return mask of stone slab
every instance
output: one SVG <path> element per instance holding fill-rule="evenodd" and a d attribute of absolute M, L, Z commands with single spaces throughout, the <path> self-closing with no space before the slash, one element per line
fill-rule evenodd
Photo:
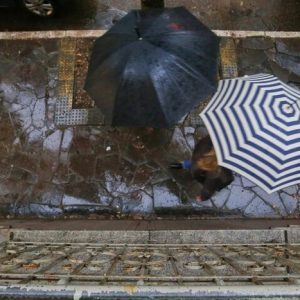
<path fill-rule="evenodd" d="M 98 3 L 101 4 L 111 7 L 116 8 L 120 10 L 129 11 L 133 9 L 137 9 L 141 8 L 141 1 L 139 0 L 125 0 L 127 1 L 121 0 L 98 0 Z"/>
<path fill-rule="evenodd" d="M 225 243 L 232 244 L 248 244 L 271 243 L 284 243 L 284 230 L 280 229 L 275 229 L 273 230 L 196 230 L 174 231 L 156 231 L 150 232 L 150 242 L 154 243 L 171 244 L 177 243 L 180 244 L 221 244 Z"/>
<path fill-rule="evenodd" d="M 269 230 L 185 230 L 135 231 L 96 231 L 68 231 L 46 230 L 42 231 L 36 230 L 13 230 L 13 241 L 47 242 L 80 243 L 113 243 L 142 244 L 146 243 L 157 244 L 249 244 L 272 243 L 285 243 L 285 229 L 271 229 Z M 295 227 L 290 233 L 291 242 L 300 241 L 300 229 Z"/>
<path fill-rule="evenodd" d="M 287 231 L 287 242 L 290 243 L 300 243 L 300 225 L 294 225 L 296 226 L 291 226 Z"/>
<path fill-rule="evenodd" d="M 24 230 L 15 230 L 13 233 L 14 241 L 23 241 L 61 243 L 109 243 L 114 244 L 129 243 L 142 244 L 147 242 L 149 238 L 149 233 L 146 231 L 58 231 L 54 230 L 44 231 L 34 230 L 36 231 Z"/>

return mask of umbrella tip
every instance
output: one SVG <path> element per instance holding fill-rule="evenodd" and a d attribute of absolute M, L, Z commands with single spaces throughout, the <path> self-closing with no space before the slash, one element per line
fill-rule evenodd
<path fill-rule="evenodd" d="M 142 40 L 143 39 L 141 35 L 140 30 L 138 27 L 135 27 L 135 30 L 139 40 Z"/>

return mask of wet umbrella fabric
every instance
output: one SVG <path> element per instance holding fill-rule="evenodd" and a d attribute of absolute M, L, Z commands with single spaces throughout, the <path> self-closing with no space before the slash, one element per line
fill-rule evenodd
<path fill-rule="evenodd" d="M 219 39 L 206 27 L 184 8 L 175 8 L 171 9 L 159 9 L 140 11 L 132 11 L 122 19 L 103 36 L 96 40 L 92 53 L 85 88 L 104 114 L 106 122 L 114 126 L 143 127 L 169 127 L 177 122 L 203 99 L 215 92 L 217 87 L 217 74 Z"/>
<path fill-rule="evenodd" d="M 258 74 L 251 76 L 220 81 L 218 90 L 204 111 L 200 114 L 211 136 L 217 155 L 219 164 L 248 178 L 269 193 L 300 182 L 300 91 L 288 86 L 272 75 L 264 74 Z"/>

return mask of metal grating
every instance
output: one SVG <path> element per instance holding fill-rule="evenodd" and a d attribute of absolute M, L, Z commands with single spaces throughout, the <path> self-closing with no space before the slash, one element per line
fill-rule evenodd
<path fill-rule="evenodd" d="M 159 244 L 135 245 L 125 244 L 53 243 L 46 244 L 39 242 L 6 242 L 1 245 L 0 254 L 0 281 L 3 285 L 7 281 L 21 284 L 71 284 L 100 285 L 109 284 L 116 285 L 129 284 L 158 285 L 213 285 L 218 286 L 229 285 L 255 285 L 276 284 L 285 285 L 297 283 L 300 278 L 300 244 L 257 244 L 253 245 L 237 244 L 222 244 L 218 245 L 206 244 Z"/>
<path fill-rule="evenodd" d="M 237 57 L 235 44 L 233 39 L 230 38 L 222 40 L 221 45 L 220 53 L 221 59 L 221 68 L 222 78 L 226 79 L 229 78 L 233 78 L 238 77 Z"/>
<path fill-rule="evenodd" d="M 98 125 L 103 124 L 103 116 L 100 110 L 96 108 L 84 109 L 74 109 L 72 108 L 74 93 L 74 78 L 75 62 L 76 40 L 71 38 L 60 39 L 59 59 L 58 66 L 59 64 L 58 77 L 58 97 L 57 101 L 55 117 L 55 121 L 56 125 L 66 126 L 71 125 Z"/>

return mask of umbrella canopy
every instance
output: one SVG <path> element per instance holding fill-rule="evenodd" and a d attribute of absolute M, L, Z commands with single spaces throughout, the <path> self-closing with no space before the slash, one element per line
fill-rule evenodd
<path fill-rule="evenodd" d="M 266 74 L 258 74 L 251 76 L 220 81 L 217 92 L 204 111 L 200 114 L 211 136 L 217 155 L 219 164 L 245 176 L 269 193 L 300 182 L 300 92 L 283 83 L 276 77 Z"/>
<path fill-rule="evenodd" d="M 169 127 L 178 121 L 198 104 L 200 100 L 215 92 L 217 88 L 217 72 L 219 45 L 219 38 L 185 9 L 185 7 L 168 9 L 138 10 L 132 11 L 122 19 L 104 35 L 96 40 L 91 57 L 85 88 L 105 115 L 106 123 L 116 126 Z"/>

